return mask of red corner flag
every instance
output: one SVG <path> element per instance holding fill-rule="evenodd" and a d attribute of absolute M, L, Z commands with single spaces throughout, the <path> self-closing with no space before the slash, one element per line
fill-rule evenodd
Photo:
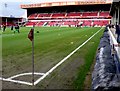
<path fill-rule="evenodd" d="M 32 42 L 32 82 L 34 86 L 34 28 L 31 28 L 30 33 L 29 31 L 28 37 Z"/>
<path fill-rule="evenodd" d="M 32 42 L 33 38 L 33 33 L 34 29 L 32 28 L 29 33 L 28 36 L 28 37 Z"/>

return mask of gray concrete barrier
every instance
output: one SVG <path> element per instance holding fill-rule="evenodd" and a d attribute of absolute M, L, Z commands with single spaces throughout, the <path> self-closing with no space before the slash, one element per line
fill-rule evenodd
<path fill-rule="evenodd" d="M 92 74 L 92 91 L 114 91 L 112 90 L 116 91 L 120 91 L 120 74 L 117 73 L 117 70 L 116 63 L 112 54 L 112 47 L 110 43 L 110 38 L 108 32 L 106 27 L 103 35 L 101 38 L 100 43 L 98 49 L 98 51 L 96 57 L 96 62 L 94 68 L 94 70 Z"/>

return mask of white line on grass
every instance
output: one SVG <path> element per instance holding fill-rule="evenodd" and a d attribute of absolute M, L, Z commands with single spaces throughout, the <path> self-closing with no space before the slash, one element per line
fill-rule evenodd
<path fill-rule="evenodd" d="M 48 75 L 53 71 L 65 61 L 70 57 L 78 50 L 83 46 L 90 40 L 99 32 L 100 32 L 100 31 L 102 28 L 99 30 L 94 34 L 87 40 L 81 45 L 78 47 L 67 56 L 63 59 L 57 64 L 47 72 L 41 77 L 36 81 L 35 80 L 34 85 L 36 85 Z"/>
<path fill-rule="evenodd" d="M 32 83 L 28 82 L 15 80 L 2 78 L 0 76 L 0 80 L 11 82 L 23 84 L 28 85 L 34 85 Z"/>
<path fill-rule="evenodd" d="M 8 78 L 6 79 L 11 79 L 16 78 L 20 76 L 28 75 L 32 75 L 32 72 L 28 72 L 30 73 L 25 73 L 19 74 Z M 46 73 L 40 73 L 34 72 L 35 75 L 44 75 Z"/>
<path fill-rule="evenodd" d="M 34 82 L 34 85 L 36 85 L 48 75 L 53 71 L 65 61 L 70 57 L 78 50 L 83 46 L 90 40 L 99 32 L 100 32 L 100 31 L 102 28 L 99 30 L 94 34 L 87 40 L 81 45 L 78 47 L 67 56 L 63 59 L 57 64 L 47 72 L 45 73 L 38 73 L 36 72 L 33 74 L 37 75 L 44 75 L 38 79 L 38 80 Z M 11 82 L 23 84 L 27 85 L 31 85 L 32 87 L 33 84 L 29 82 L 22 81 L 16 80 L 14 80 L 12 79 L 20 76 L 29 75 L 31 75 L 33 73 L 29 72 L 31 73 L 24 73 L 13 76 L 8 78 L 4 78 L 0 77 L 0 80 Z"/>
<path fill-rule="evenodd" d="M 12 79 L 19 77 L 20 76 L 28 75 L 32 75 L 32 72 L 28 72 L 30 73 L 24 73 L 13 76 L 8 78 L 4 78 L 0 77 L 0 80 L 11 82 L 23 84 L 30 85 L 34 85 L 32 83 L 23 81 L 15 80 Z M 38 75 L 44 75 L 46 73 L 38 73 L 36 72 L 33 74 Z"/>

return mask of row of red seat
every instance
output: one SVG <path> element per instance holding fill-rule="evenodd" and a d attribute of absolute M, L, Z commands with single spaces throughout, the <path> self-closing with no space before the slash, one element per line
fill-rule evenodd
<path fill-rule="evenodd" d="M 83 22 L 83 26 L 104 26 L 110 23 L 109 22 L 108 20 L 100 20 L 102 21 L 97 20 L 95 21 L 85 21 Z"/>
<path fill-rule="evenodd" d="M 2 22 L 2 25 L 12 26 L 16 26 L 15 25 L 13 22 L 9 22 L 5 23 L 7 22 Z"/>
<path fill-rule="evenodd" d="M 38 13 L 32 14 L 27 18 L 30 19 L 35 19 L 48 18 L 78 18 L 76 17 L 80 18 L 93 17 L 109 17 L 109 12 L 72 12 L 70 13 Z"/>
<path fill-rule="evenodd" d="M 83 21 L 45 21 L 33 22 L 29 22 L 25 25 L 28 26 L 34 26 L 32 25 L 39 26 L 44 26 L 45 23 L 47 27 L 48 26 L 72 26 L 70 25 L 74 26 L 82 24 L 80 25 L 85 26 L 104 26 L 110 23 L 109 22 L 108 20 L 94 20 L 96 21 L 90 20 L 85 20 Z"/>

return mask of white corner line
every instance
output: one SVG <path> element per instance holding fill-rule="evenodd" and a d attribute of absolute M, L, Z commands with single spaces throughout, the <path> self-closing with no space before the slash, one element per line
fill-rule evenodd
<path fill-rule="evenodd" d="M 32 83 L 23 81 L 16 80 L 12 80 L 15 78 L 26 75 L 32 75 L 32 72 L 28 72 L 30 73 L 24 73 L 13 76 L 8 78 L 4 78 L 0 77 L 0 80 L 5 81 L 17 83 L 21 84 L 30 85 L 34 85 Z M 33 74 L 38 75 L 44 75 L 46 73 L 38 73 L 36 72 Z"/>
<path fill-rule="evenodd" d="M 22 84 L 28 85 L 32 86 L 33 84 L 29 82 L 21 81 L 8 79 L 2 78 L 0 76 L 0 80 L 11 82 Z"/>
<path fill-rule="evenodd" d="M 64 62 L 70 57 L 78 50 L 83 46 L 90 40 L 98 33 L 99 33 L 102 28 L 99 30 L 88 39 L 82 44 L 73 51 L 63 59 L 57 64 L 47 72 L 41 77 L 36 81 L 35 80 L 34 85 L 36 85 L 47 76 L 52 72 L 59 66 Z"/>
<path fill-rule="evenodd" d="M 28 72 L 30 73 L 23 73 L 13 76 L 12 76 L 6 79 L 13 79 L 21 76 L 28 75 L 32 75 L 32 72 Z M 46 73 L 40 73 L 34 72 L 35 75 L 44 75 Z"/>

